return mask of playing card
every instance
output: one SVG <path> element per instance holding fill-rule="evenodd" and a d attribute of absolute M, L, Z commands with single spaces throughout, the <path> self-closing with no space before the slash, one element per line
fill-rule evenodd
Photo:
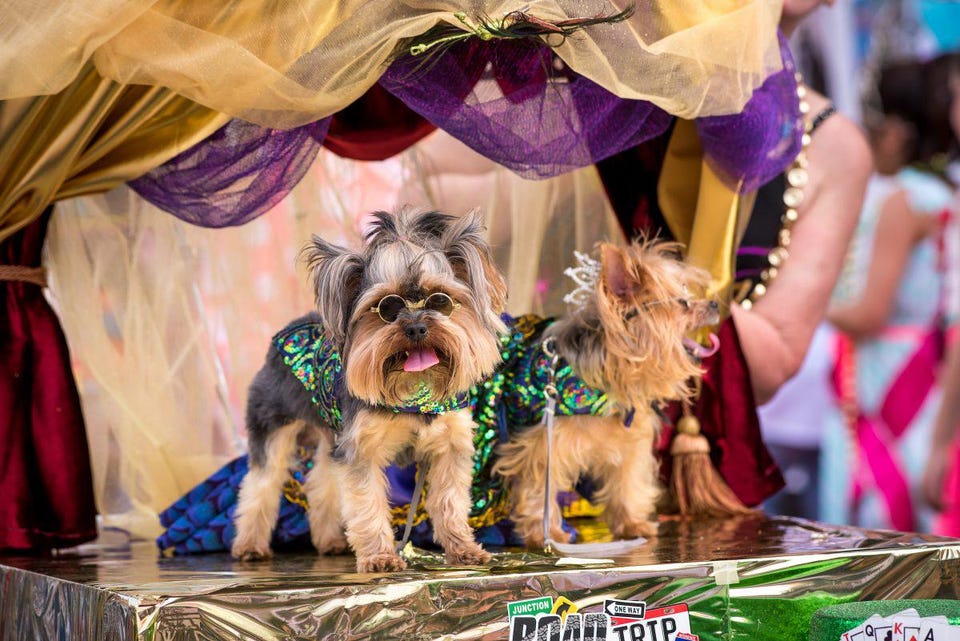
<path fill-rule="evenodd" d="M 867 621 L 861 624 L 852 628 L 842 635 L 841 636 L 840 641 L 868 641 L 865 632 Z M 871 619 L 875 617 L 880 618 L 875 615 Z M 869 640 L 873 641 L 873 639 Z"/>
<path fill-rule="evenodd" d="M 951 626 L 941 620 L 945 617 L 926 617 L 921 620 L 919 635 L 917 641 L 960 641 L 960 627 Z"/>
<path fill-rule="evenodd" d="M 892 641 L 919 641 L 919 637 L 922 619 L 917 616 L 906 616 L 896 615 L 892 618 L 894 626 L 894 632 Z"/>
<path fill-rule="evenodd" d="M 868 618 L 863 625 L 864 641 L 892 641 L 892 630 L 893 626 L 891 620 L 875 614 Z"/>
<path fill-rule="evenodd" d="M 863 623 L 849 630 L 841 635 L 840 641 L 865 641 L 865 637 L 863 629 L 864 628 Z"/>
<path fill-rule="evenodd" d="M 892 641 L 906 641 L 911 638 L 916 641 L 919 635 L 920 623 L 921 619 L 916 610 L 911 608 L 897 613 L 890 618 L 893 624 L 893 630 Z"/>

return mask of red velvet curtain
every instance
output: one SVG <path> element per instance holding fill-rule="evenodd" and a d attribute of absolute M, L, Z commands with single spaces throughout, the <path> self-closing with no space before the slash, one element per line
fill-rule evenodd
<path fill-rule="evenodd" d="M 96 538 L 95 509 L 90 461 L 79 397 L 74 382 L 67 345 L 58 320 L 37 284 L 16 280 L 0 280 L 0 548 L 41 549 L 71 546 Z M 0 265 L 39 267 L 51 206 L 39 218 L 0 244 Z"/>
<path fill-rule="evenodd" d="M 413 111 L 379 85 L 375 85 L 359 99 L 333 116 L 323 145 L 341 157 L 364 161 L 385 160 L 405 150 L 435 130 L 435 126 Z"/>

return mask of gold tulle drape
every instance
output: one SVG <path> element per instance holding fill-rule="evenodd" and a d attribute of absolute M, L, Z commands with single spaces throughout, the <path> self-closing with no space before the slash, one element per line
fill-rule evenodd
<path fill-rule="evenodd" d="M 623 236 L 595 168 L 589 167 L 546 180 L 527 180 L 493 163 L 443 132 L 437 132 L 414 147 L 409 154 L 415 168 L 412 179 L 401 186 L 397 202 L 424 203 L 441 210 L 460 213 L 478 206 L 484 214 L 495 259 L 508 278 L 508 311 L 513 314 L 533 313 L 556 316 L 566 310 L 562 300 L 571 283 L 562 271 L 572 264 L 574 250 L 589 251 L 600 240 L 623 242 Z"/>
<path fill-rule="evenodd" d="M 359 246 L 367 212 L 408 203 L 460 214 L 478 206 L 484 212 L 497 259 L 509 278 L 511 312 L 562 313 L 562 295 L 569 285 L 562 273 L 575 249 L 588 250 L 599 240 L 621 235 L 593 167 L 544 181 L 527 181 L 481 157 L 440 131 L 405 153 L 382 163 L 353 162 L 323 151 L 304 179 L 286 199 L 265 215 L 239 228 L 207 229 L 191 226 L 151 206 L 127 189 L 59 202 L 50 225 L 47 262 L 52 278 L 51 290 L 75 359 L 92 454 L 96 496 L 106 525 L 120 527 L 142 537 L 158 534 L 157 513 L 241 451 L 246 389 L 263 360 L 270 336 L 289 321 L 312 308 L 313 296 L 296 254 L 314 232 L 343 245 Z"/>
<path fill-rule="evenodd" d="M 118 82 L 162 86 L 206 106 L 266 126 L 286 128 L 331 115 L 357 98 L 380 77 L 399 43 L 444 22 L 466 29 L 453 13 L 496 21 L 511 11 L 524 8 L 533 16 L 554 20 L 609 14 L 635 4 L 637 12 L 625 23 L 594 26 L 573 35 L 557 47 L 556 52 L 573 69 L 622 97 L 651 100 L 673 114 L 688 118 L 739 111 L 756 87 L 781 65 L 775 32 L 780 10 L 779 0 L 615 0 L 610 2 L 575 0 L 473 0 L 466 2 L 438 0 L 227 0 L 217 3 L 190 0 L 4 0 L 0 6 L 0 100 L 59 92 L 73 82 L 89 59 L 102 75 Z"/>
<path fill-rule="evenodd" d="M 0 241 L 32 221 L 53 201 L 77 195 L 106 191 L 155 167 L 209 135 L 226 122 L 227 117 L 159 87 L 125 86 L 103 79 L 91 65 L 84 67 L 69 86 L 56 95 L 0 101 Z"/>

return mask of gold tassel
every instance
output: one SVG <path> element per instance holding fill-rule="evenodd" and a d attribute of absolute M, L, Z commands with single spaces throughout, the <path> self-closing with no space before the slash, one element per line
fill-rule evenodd
<path fill-rule="evenodd" d="M 756 513 L 745 506 L 729 487 L 714 467 L 710 458 L 710 445 L 701 432 L 700 424 L 697 418 L 689 414 L 689 409 L 684 405 L 684 415 L 678 422 L 676 432 L 670 450 L 673 460 L 673 464 L 670 485 L 671 492 L 681 515 L 690 517 L 711 516 L 724 516 Z"/>

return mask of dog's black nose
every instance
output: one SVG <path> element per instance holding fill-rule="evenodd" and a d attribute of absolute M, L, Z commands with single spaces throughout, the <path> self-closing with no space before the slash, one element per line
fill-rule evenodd
<path fill-rule="evenodd" d="M 428 331 L 426 324 L 422 322 L 414 322 L 404 326 L 404 333 L 408 339 L 414 342 L 420 342 L 426 338 Z"/>
<path fill-rule="evenodd" d="M 710 301 L 709 302 L 709 308 L 712 310 L 717 310 L 719 309 L 719 305 L 717 301 L 713 300 L 712 300 Z"/>

